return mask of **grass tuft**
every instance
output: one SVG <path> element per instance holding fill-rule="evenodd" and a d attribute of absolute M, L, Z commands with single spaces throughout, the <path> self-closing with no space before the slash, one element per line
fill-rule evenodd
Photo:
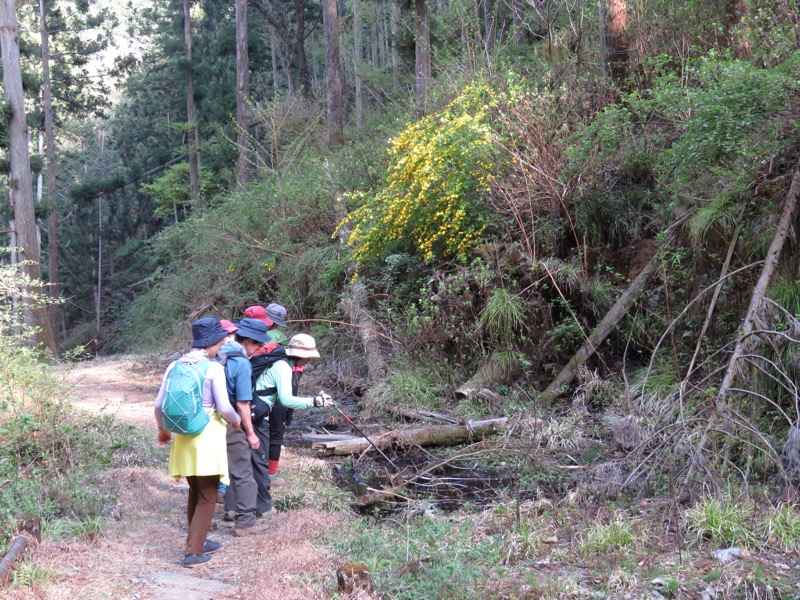
<path fill-rule="evenodd" d="M 769 544 L 787 552 L 800 550 L 800 515 L 795 505 L 785 504 L 780 504 L 771 509 L 765 517 L 760 520 L 758 529 Z"/>
<path fill-rule="evenodd" d="M 593 526 L 583 534 L 580 549 L 584 555 L 601 555 L 611 552 L 616 552 L 636 548 L 635 521 L 624 519 L 621 515 L 617 515 L 613 520 L 606 524 L 597 524 Z"/>
<path fill-rule="evenodd" d="M 753 517 L 754 509 L 751 501 L 726 497 L 715 497 L 705 496 L 685 513 L 686 524 L 689 532 L 697 543 L 709 540 L 721 546 L 728 546 L 752 544 L 756 539 L 747 524 Z"/>

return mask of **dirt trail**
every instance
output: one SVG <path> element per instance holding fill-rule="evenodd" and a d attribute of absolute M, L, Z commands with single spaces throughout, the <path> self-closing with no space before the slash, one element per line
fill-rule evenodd
<path fill-rule="evenodd" d="M 210 533 L 209 538 L 223 542 L 224 548 L 207 564 L 193 569 L 183 568 L 182 563 L 186 531 L 185 506 L 188 489 L 184 480 L 177 482 L 166 474 L 165 467 L 157 469 L 131 467 L 112 470 L 109 474 L 118 495 L 117 519 L 109 519 L 101 535 L 92 542 L 69 542 L 46 540 L 30 555 L 30 561 L 50 575 L 49 581 L 30 589 L 3 590 L 3 599 L 85 599 L 104 598 L 150 600 L 260 599 L 329 598 L 335 590 L 335 560 L 322 554 L 313 542 L 330 529 L 331 515 L 321 511 L 304 509 L 281 512 L 268 519 L 267 532 L 262 536 L 235 538 L 230 523 L 222 522 L 220 505 L 215 519 L 218 529 Z M 78 406 L 96 413 L 113 413 L 123 421 L 153 429 L 153 443 L 156 444 L 152 405 L 161 377 L 158 367 L 138 364 L 129 359 L 100 359 L 80 364 L 65 375 L 74 386 L 73 396 Z M 324 466 L 323 462 L 285 451 L 281 461 L 289 474 Z M 289 475 L 286 490 L 291 490 L 291 479 Z"/>

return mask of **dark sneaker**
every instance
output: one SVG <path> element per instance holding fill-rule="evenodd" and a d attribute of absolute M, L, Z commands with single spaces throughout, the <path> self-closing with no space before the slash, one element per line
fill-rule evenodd
<path fill-rule="evenodd" d="M 238 527 L 234 529 L 234 535 L 239 537 L 246 536 L 255 535 L 263 533 L 268 529 L 267 525 L 262 524 L 258 524 L 253 526 L 245 528 Z"/>
<path fill-rule="evenodd" d="M 270 489 L 282 487 L 286 485 L 286 480 L 278 475 L 271 475 L 270 478 Z"/>
<path fill-rule="evenodd" d="M 203 549 L 203 553 L 207 554 L 211 554 L 218 551 L 222 548 L 222 543 L 220 542 L 210 540 L 206 540 Z"/>
<path fill-rule="evenodd" d="M 186 568 L 192 568 L 204 564 L 208 562 L 212 559 L 212 555 L 205 553 L 199 554 L 185 554 L 183 563 Z"/>
<path fill-rule="evenodd" d="M 223 521 L 228 522 L 234 522 L 235 520 L 235 511 L 226 511 L 224 516 L 223 517 Z"/>

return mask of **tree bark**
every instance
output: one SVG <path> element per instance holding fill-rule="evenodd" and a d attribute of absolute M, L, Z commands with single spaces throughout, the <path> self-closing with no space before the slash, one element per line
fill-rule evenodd
<path fill-rule="evenodd" d="M 429 83 L 431 76 L 431 56 L 429 11 L 426 0 L 415 0 L 415 59 L 416 67 L 415 71 L 416 75 L 416 100 L 419 105 L 424 108 L 424 103 L 427 96 Z"/>
<path fill-rule="evenodd" d="M 477 421 L 468 421 L 461 424 L 449 425 L 440 424 L 433 426 L 393 431 L 370 436 L 370 440 L 381 450 L 414 446 L 427 446 L 456 445 L 484 437 L 501 433 L 521 421 L 505 417 L 496 419 Z M 363 437 L 353 437 L 352 439 L 313 443 L 312 448 L 322 455 L 349 455 L 362 453 L 373 449 L 370 443 Z M 524 419 L 523 423 L 529 426 L 540 426 L 541 419 Z"/>
<path fill-rule="evenodd" d="M 235 4 L 236 26 L 236 113 L 237 135 L 237 149 L 236 180 L 238 185 L 242 186 L 250 181 L 249 168 L 250 160 L 248 146 L 249 112 L 247 102 L 249 91 L 248 25 L 247 14 L 247 0 L 236 0 Z"/>
<path fill-rule="evenodd" d="M 738 340 L 730 359 L 726 372 L 716 396 L 717 400 L 717 408 L 719 412 L 724 412 L 727 404 L 727 396 L 735 378 L 739 373 L 738 362 L 744 352 L 746 343 L 751 340 L 755 317 L 762 307 L 769 285 L 791 225 L 800 189 L 800 163 L 798 163 L 784 205 L 780 218 L 763 266 L 761 274 L 751 297 L 751 301 L 744 319 L 739 329 Z"/>
<path fill-rule="evenodd" d="M 277 49 L 278 37 L 273 28 L 270 28 L 271 32 L 270 40 L 271 62 L 273 81 L 273 96 L 277 96 L 279 87 L 278 84 L 278 68 Z"/>
<path fill-rule="evenodd" d="M 418 409 L 403 408 L 389 404 L 383 407 L 390 414 L 403 418 L 413 420 L 423 420 L 428 419 L 446 422 L 454 425 L 460 421 L 458 419 L 442 414 L 430 411 Z"/>
<path fill-rule="evenodd" d="M 690 482 L 695 471 L 705 463 L 704 453 L 719 420 L 728 418 L 728 395 L 737 376 L 741 376 L 738 362 L 744 353 L 746 344 L 751 344 L 755 317 L 762 308 L 768 287 L 790 228 L 797 202 L 797 197 L 800 192 L 800 162 L 798 162 L 772 242 L 766 256 L 760 277 L 754 289 L 747 312 L 738 331 L 737 342 L 720 386 L 715 397 L 715 411 L 711 416 L 705 430 L 694 451 L 694 459 L 686 478 L 686 483 Z M 730 424 L 724 421 L 726 427 Z"/>
<path fill-rule="evenodd" d="M 196 108 L 194 96 L 192 53 L 191 8 L 191 0 L 183 0 L 184 26 L 184 37 L 186 57 L 186 86 L 187 108 L 187 121 L 189 141 L 189 165 L 190 195 L 192 206 L 197 203 L 199 196 L 199 183 L 198 136 L 196 116 Z"/>
<path fill-rule="evenodd" d="M 379 18 L 379 14 L 378 10 L 379 4 L 373 2 L 369 23 L 370 54 L 372 67 L 375 69 L 381 69 L 379 30 L 378 26 Z"/>
<path fill-rule="evenodd" d="M 560 395 L 562 388 L 569 385 L 577 374 L 579 368 L 591 357 L 606 338 L 616 327 L 620 320 L 625 317 L 636 300 L 645 289 L 647 282 L 654 273 L 659 262 L 658 253 L 656 253 L 606 315 L 577 352 L 546 389 L 538 398 L 546 403 Z"/>
<path fill-rule="evenodd" d="M 398 2 L 390 2 L 390 9 L 391 53 L 392 75 L 392 81 L 393 89 L 397 90 L 399 86 L 400 66 L 400 62 L 399 53 L 397 47 L 399 39 L 400 24 L 401 14 L 401 10 Z"/>
<path fill-rule="evenodd" d="M 343 144 L 344 114 L 343 93 L 344 83 L 344 75 L 341 61 L 339 37 L 339 21 L 338 8 L 336 0 L 323 0 L 323 18 L 326 53 L 327 118 L 328 132 L 328 143 L 330 148 L 335 148 Z"/>
<path fill-rule="evenodd" d="M 39 0 L 41 53 L 42 67 L 42 90 L 45 132 L 45 154 L 47 177 L 47 196 L 49 213 L 48 218 L 48 249 L 49 295 L 54 301 L 59 295 L 59 245 L 58 240 L 59 216 L 57 190 L 57 179 L 54 131 L 54 112 L 52 102 L 50 71 L 49 36 L 46 17 L 45 0 Z M 54 350 L 58 352 L 58 335 L 60 319 L 60 306 L 55 302 L 48 307 L 48 316 L 53 337 Z"/>
<path fill-rule="evenodd" d="M 513 365 L 509 366 L 504 364 L 497 354 L 492 354 L 488 359 L 473 375 L 468 381 L 459 386 L 455 393 L 457 398 L 463 399 L 476 396 L 488 389 L 490 391 L 498 385 L 507 383 L 515 378 L 519 373 L 519 365 Z"/>
<path fill-rule="evenodd" d="M 298 75 L 302 92 L 305 97 L 310 98 L 313 94 L 304 43 L 305 43 L 305 0 L 295 0 L 295 23 L 296 27 L 295 34 L 294 50 L 295 60 L 298 70 Z"/>
<path fill-rule="evenodd" d="M 606 19 L 606 32 L 605 61 L 607 65 L 607 71 L 615 81 L 623 81 L 628 73 L 629 48 L 630 42 L 628 35 L 628 21 L 626 0 L 601 0 L 601 7 L 604 2 L 607 10 Z"/>
<path fill-rule="evenodd" d="M 386 364 L 379 340 L 378 325 L 366 308 L 366 288 L 360 279 L 350 285 L 349 295 L 342 300 L 342 309 L 348 320 L 358 329 L 365 354 L 365 358 L 368 366 L 368 379 L 373 382 L 382 378 L 386 373 Z"/>
<path fill-rule="evenodd" d="M 40 256 L 35 213 L 32 177 L 31 173 L 19 47 L 19 35 L 14 0 L 0 0 L 0 53 L 2 57 L 3 83 L 3 97 L 10 109 L 8 128 L 8 153 L 9 165 L 8 186 L 10 203 L 13 211 L 16 245 L 20 248 L 19 269 L 30 278 L 35 286 L 41 279 Z M 42 343 L 49 350 L 55 353 L 56 348 L 46 308 L 33 308 L 25 305 L 23 314 L 26 325 L 38 327 L 40 331 L 31 339 L 35 343 Z"/>
<path fill-rule="evenodd" d="M 353 49 L 354 53 L 353 58 L 353 64 L 355 84 L 355 109 L 356 125 L 360 127 L 363 123 L 363 94 L 361 74 L 361 64 L 363 53 L 363 47 L 360 0 L 353 0 L 352 8 L 353 20 L 353 34 L 354 44 Z"/>

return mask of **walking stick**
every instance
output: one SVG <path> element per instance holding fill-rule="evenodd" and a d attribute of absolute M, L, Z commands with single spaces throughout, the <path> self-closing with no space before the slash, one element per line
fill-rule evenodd
<path fill-rule="evenodd" d="M 346 413 L 343 412 L 335 402 L 333 406 L 355 430 L 358 434 L 365 438 L 370 445 L 397 471 L 400 470 L 394 462 L 367 436 L 359 429 Z"/>

